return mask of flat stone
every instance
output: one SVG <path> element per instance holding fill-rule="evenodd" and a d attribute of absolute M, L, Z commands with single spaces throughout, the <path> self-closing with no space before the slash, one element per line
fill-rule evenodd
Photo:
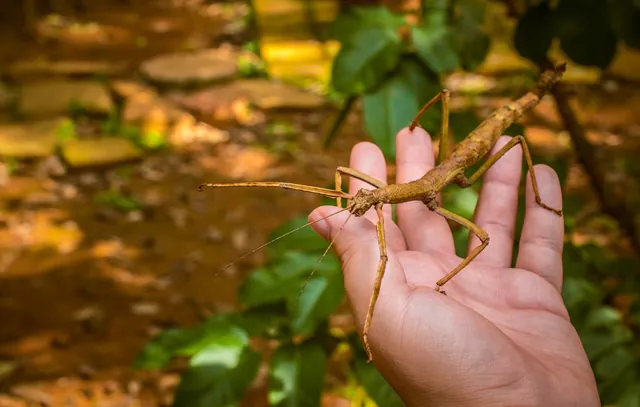
<path fill-rule="evenodd" d="M 119 74 L 124 72 L 128 66 L 127 62 L 98 61 L 82 60 L 72 60 L 52 61 L 44 59 L 34 59 L 18 61 L 10 65 L 7 71 L 8 75 L 15 79 L 23 79 L 31 77 L 54 76 L 72 76 L 103 75 L 110 76 Z"/>
<path fill-rule="evenodd" d="M 263 110 L 280 109 L 313 109 L 321 107 L 325 104 L 325 100 L 322 96 L 306 91 L 300 89 L 294 86 L 266 79 L 247 79 L 238 82 L 237 86 L 244 90 L 247 94 L 250 100 L 258 107 Z"/>
<path fill-rule="evenodd" d="M 0 126 L 0 155 L 18 158 L 37 158 L 46 157 L 54 154 L 58 142 L 57 127 L 62 124 L 62 119 L 57 119 L 25 124 L 13 124 Z"/>
<path fill-rule="evenodd" d="M 191 93 L 179 92 L 168 95 L 169 99 L 179 105 L 203 115 L 215 117 L 222 115 L 222 111 L 231 109 L 236 102 L 245 100 L 262 110 L 293 109 L 311 110 L 323 107 L 326 102 L 322 96 L 300 89 L 294 86 L 266 79 L 245 79 L 235 81 L 231 83 L 212 86 L 200 91 Z"/>
<path fill-rule="evenodd" d="M 19 90 L 19 98 L 18 107 L 20 112 L 28 116 L 49 116 L 62 115 L 67 113 L 71 104 L 76 103 L 91 112 L 105 114 L 111 111 L 113 107 L 113 102 L 107 88 L 100 83 L 94 81 L 48 80 L 23 85 Z"/>
<path fill-rule="evenodd" d="M 238 70 L 236 62 L 237 55 L 233 51 L 224 49 L 207 49 L 189 52 L 181 52 L 163 55 L 148 60 L 141 65 L 140 70 L 143 75 L 151 81 L 164 85 L 179 86 L 202 85 L 225 81 L 234 77 Z"/>
<path fill-rule="evenodd" d="M 154 117 L 163 116 L 167 122 L 172 123 L 179 121 L 192 116 L 189 113 L 175 106 L 169 101 L 162 98 L 152 89 L 136 82 L 124 80 L 116 80 L 111 83 L 111 87 L 114 93 L 125 100 L 122 115 L 122 120 L 126 123 L 137 124 L 144 123 L 150 120 Z"/>
<path fill-rule="evenodd" d="M 66 143 L 62 149 L 62 154 L 66 162 L 73 167 L 80 167 L 97 166 L 117 163 L 132 160 L 141 157 L 143 153 L 137 146 L 127 139 L 111 137 L 89 140 L 72 140 Z"/>

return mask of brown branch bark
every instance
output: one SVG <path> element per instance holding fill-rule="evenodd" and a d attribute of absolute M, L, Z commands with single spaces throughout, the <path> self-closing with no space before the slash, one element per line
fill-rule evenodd
<path fill-rule="evenodd" d="M 616 220 L 620 227 L 630 239 L 636 253 L 640 254 L 640 236 L 636 221 L 640 215 L 635 211 L 624 197 L 617 196 L 609 187 L 594 148 L 588 141 L 584 129 L 580 124 L 569 103 L 569 99 L 561 84 L 557 84 L 551 91 L 558 111 L 572 141 L 578 159 L 588 177 L 604 213 Z"/>

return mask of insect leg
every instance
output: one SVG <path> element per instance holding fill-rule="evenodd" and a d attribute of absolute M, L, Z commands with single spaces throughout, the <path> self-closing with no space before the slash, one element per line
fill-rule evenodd
<path fill-rule="evenodd" d="M 347 167 L 337 167 L 335 175 L 335 185 L 336 191 L 341 191 L 342 179 L 342 175 L 345 174 L 365 182 L 377 188 L 380 188 L 385 186 L 384 182 L 377 179 L 357 170 Z M 336 197 L 337 207 L 342 207 L 341 201 L 341 197 Z"/>
<path fill-rule="evenodd" d="M 382 204 L 377 204 L 375 208 L 379 219 L 376 225 L 380 254 L 380 258 L 373 290 L 368 309 L 363 330 L 363 340 L 366 352 L 367 352 L 369 363 L 372 359 L 372 355 L 368 339 L 368 335 L 375 306 L 380 292 L 382 280 L 385 272 L 388 259 L 386 248 L 386 241 L 384 231 L 384 218 L 382 210 Z"/>
<path fill-rule="evenodd" d="M 532 185 L 536 202 L 543 208 L 551 211 L 562 217 L 562 211 L 551 207 L 542 202 L 540 195 L 536 177 L 533 168 L 533 164 L 529 148 L 523 136 L 519 135 L 514 137 L 497 152 L 486 160 L 484 164 L 473 174 L 468 179 L 463 175 L 459 175 L 455 181 L 453 181 L 463 188 L 470 186 L 479 178 L 501 157 L 509 150 L 518 144 L 522 145 L 524 155 L 532 181 Z"/>
<path fill-rule="evenodd" d="M 444 284 L 450 280 L 472 261 L 476 257 L 484 250 L 489 243 L 489 237 L 486 231 L 480 227 L 463 217 L 447 210 L 441 207 L 436 207 L 433 211 L 450 220 L 453 221 L 468 229 L 476 235 L 480 239 L 481 244 L 471 251 L 463 261 L 446 275 L 438 281 L 436 283 L 436 291 L 443 292 L 441 289 Z"/>
<path fill-rule="evenodd" d="M 439 100 L 442 100 L 442 112 L 441 131 L 439 143 L 439 158 L 438 156 L 439 163 L 443 162 L 446 158 L 447 154 L 447 143 L 449 132 L 449 113 L 450 91 L 446 89 L 443 89 L 427 103 L 423 107 L 413 120 L 409 127 L 410 132 L 419 125 L 419 121 L 422 115 Z"/>

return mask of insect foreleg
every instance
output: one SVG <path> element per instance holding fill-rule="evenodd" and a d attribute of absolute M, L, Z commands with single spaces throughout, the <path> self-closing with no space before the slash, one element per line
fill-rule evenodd
<path fill-rule="evenodd" d="M 357 170 L 347 167 L 337 167 L 335 175 L 335 185 L 336 191 L 341 191 L 342 181 L 342 175 L 346 174 L 369 184 L 377 188 L 380 188 L 385 186 L 384 182 Z M 336 202 L 338 207 L 342 207 L 341 201 L 341 197 L 337 197 Z"/>

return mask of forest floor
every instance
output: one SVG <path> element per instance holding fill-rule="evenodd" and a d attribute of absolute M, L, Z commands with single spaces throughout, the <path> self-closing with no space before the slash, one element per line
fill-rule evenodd
<path fill-rule="evenodd" d="M 205 13 L 182 6 L 137 9 L 130 7 L 96 11 L 82 16 L 83 26 L 53 15 L 39 23 L 36 39 L 26 39 L 5 31 L 0 46 L 0 157 L 0 347 L 0 406 L 154 406 L 168 404 L 179 373 L 152 374 L 132 371 L 131 364 L 142 347 L 153 335 L 168 327 L 193 325 L 209 314 L 234 308 L 236 291 L 244 276 L 265 258 L 260 252 L 215 278 L 214 271 L 263 242 L 269 232 L 294 216 L 308 214 L 320 201 L 313 196 L 271 189 L 243 189 L 197 193 L 199 183 L 238 180 L 283 180 L 321 186 L 331 186 L 335 166 L 348 164 L 349 152 L 356 143 L 367 140 L 358 111 L 353 113 L 329 149 L 323 149 L 324 138 L 338 112 L 325 97 L 268 79 L 245 79 L 235 69 L 238 58 L 250 58 L 240 48 L 247 39 L 238 23 L 248 11 L 241 4 L 212 4 Z M 592 142 L 612 156 L 636 154 L 640 151 L 640 84 L 611 82 L 576 85 L 578 110 Z M 546 101 L 522 122 L 534 150 L 552 155 L 572 154 L 552 102 Z M 140 148 L 138 139 L 109 136 L 108 125 L 144 128 L 143 148 L 161 142 L 156 135 L 170 133 L 165 149 Z M 505 95 L 474 95 L 472 105 L 480 116 L 506 101 Z M 244 406 L 264 406 L 264 376 L 247 395 Z M 609 241 L 617 239 L 616 229 L 600 222 L 589 235 Z M 587 199 L 594 200 L 579 168 L 570 185 Z M 324 405 L 349 405 L 349 401 L 327 393 Z M 483 79 L 473 76 L 450 79 L 453 90 L 457 82 Z M 193 60 L 175 53 L 193 49 Z M 69 121 L 70 100 L 78 120 Z M 117 111 L 120 120 L 108 120 Z M 500 80 L 486 77 L 491 84 Z"/>

